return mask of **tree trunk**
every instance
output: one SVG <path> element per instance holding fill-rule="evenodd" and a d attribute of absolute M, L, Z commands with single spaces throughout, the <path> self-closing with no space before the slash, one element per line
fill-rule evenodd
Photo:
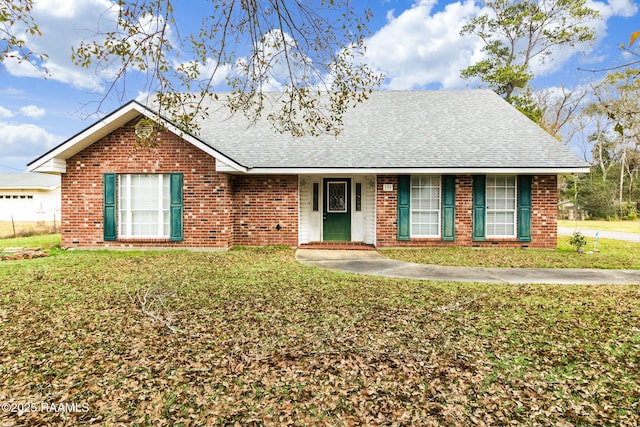
<path fill-rule="evenodd" d="M 623 205 L 623 197 L 624 181 L 624 177 L 626 161 L 626 147 L 623 147 L 622 154 L 620 171 L 619 204 L 619 208 L 621 216 L 623 216 L 624 212 Z"/>

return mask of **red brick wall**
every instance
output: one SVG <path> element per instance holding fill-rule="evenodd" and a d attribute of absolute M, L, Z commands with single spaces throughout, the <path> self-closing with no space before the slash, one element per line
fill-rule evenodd
<path fill-rule="evenodd" d="M 456 238 L 454 242 L 444 242 L 439 238 L 424 238 L 401 241 L 396 240 L 397 232 L 397 176 L 391 176 L 379 175 L 377 181 L 377 247 L 435 247 L 458 246 L 501 247 L 520 247 L 525 246 L 539 248 L 557 248 L 557 177 L 553 175 L 534 176 L 532 182 L 532 242 L 518 242 L 516 238 L 488 239 L 484 242 L 472 242 L 472 175 L 461 175 L 456 177 L 456 204 L 455 227 Z M 390 192 L 383 191 L 384 183 L 393 185 L 394 191 Z"/>
<path fill-rule="evenodd" d="M 397 176 L 393 175 L 377 175 L 376 204 L 376 238 L 378 247 L 406 245 L 411 242 L 400 242 L 396 240 L 397 234 Z M 393 191 L 383 191 L 384 184 L 392 185 Z"/>
<path fill-rule="evenodd" d="M 557 248 L 557 229 L 558 197 L 558 184 L 556 175 L 547 175 L 545 176 L 534 176 L 532 184 L 532 199 L 533 203 L 532 210 L 532 243 L 536 243 L 535 247 L 552 248 Z"/>
<path fill-rule="evenodd" d="M 215 159 L 173 134 L 166 132 L 161 135 L 159 145 L 154 148 L 135 148 L 134 121 L 93 144 L 67 161 L 67 171 L 62 177 L 62 246 L 122 247 L 228 247 L 234 245 L 298 245 L 298 178 L 294 175 L 271 176 L 229 175 L 215 172 Z M 103 242 L 103 173 L 165 173 L 183 172 L 184 241 L 180 242 L 133 239 Z M 484 242 L 471 242 L 472 178 L 469 174 L 456 177 L 456 242 L 443 242 L 439 239 L 413 239 L 407 242 L 397 241 L 397 176 L 380 175 L 377 179 L 377 243 L 379 247 L 402 246 L 491 246 L 555 248 L 557 223 L 557 177 L 552 175 L 533 176 L 532 189 L 533 204 L 532 221 L 532 243 L 519 242 L 515 239 L 494 239 Z M 393 184 L 393 191 L 383 192 L 383 184 Z"/>
<path fill-rule="evenodd" d="M 161 142 L 156 148 L 136 148 L 132 126 L 135 121 L 96 142 L 67 161 L 67 172 L 62 175 L 62 246 L 143 247 L 147 246 L 186 247 L 227 247 L 231 244 L 232 220 L 233 208 L 231 198 L 229 175 L 215 173 L 215 159 L 173 134 L 166 132 L 159 137 Z M 169 242 L 165 240 L 121 240 L 113 242 L 103 242 L 103 173 L 160 173 L 183 172 L 183 218 L 184 238 L 183 242 Z"/>
<path fill-rule="evenodd" d="M 237 245 L 249 246 L 264 245 L 279 245 L 296 246 L 298 242 L 298 179 L 297 175 L 279 176 L 262 176 L 238 175 L 232 177 L 232 183 L 234 204 L 233 243 Z"/>

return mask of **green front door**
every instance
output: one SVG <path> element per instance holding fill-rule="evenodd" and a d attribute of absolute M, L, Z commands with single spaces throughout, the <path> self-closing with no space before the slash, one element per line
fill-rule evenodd
<path fill-rule="evenodd" d="M 323 220 L 323 241 L 351 241 L 351 205 L 350 201 L 351 189 L 351 180 L 344 178 L 325 178 L 324 183 Z"/>

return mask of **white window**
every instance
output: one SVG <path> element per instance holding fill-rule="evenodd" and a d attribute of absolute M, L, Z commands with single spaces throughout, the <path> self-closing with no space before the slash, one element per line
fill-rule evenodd
<path fill-rule="evenodd" d="M 167 238 L 170 234 L 170 182 L 169 175 L 155 174 L 128 174 L 119 176 L 119 236 L 126 238 Z"/>
<path fill-rule="evenodd" d="M 411 237 L 439 237 L 440 233 L 440 220 L 441 216 L 440 211 L 440 176 L 425 176 L 413 175 L 411 179 Z"/>
<path fill-rule="evenodd" d="M 516 233 L 516 176 L 487 176 L 486 181 L 486 231 L 487 237 L 515 237 Z"/>

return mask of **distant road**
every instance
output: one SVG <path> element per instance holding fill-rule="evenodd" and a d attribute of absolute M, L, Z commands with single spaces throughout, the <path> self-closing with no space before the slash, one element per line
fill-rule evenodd
<path fill-rule="evenodd" d="M 579 225 L 577 228 L 573 227 L 558 227 L 558 234 L 563 235 L 572 235 L 576 231 L 580 231 L 584 235 L 591 238 L 595 237 L 595 233 L 597 232 L 600 238 L 620 240 L 635 242 L 640 243 L 640 233 L 632 233 L 612 231 L 602 231 L 590 229 L 582 228 Z"/>

